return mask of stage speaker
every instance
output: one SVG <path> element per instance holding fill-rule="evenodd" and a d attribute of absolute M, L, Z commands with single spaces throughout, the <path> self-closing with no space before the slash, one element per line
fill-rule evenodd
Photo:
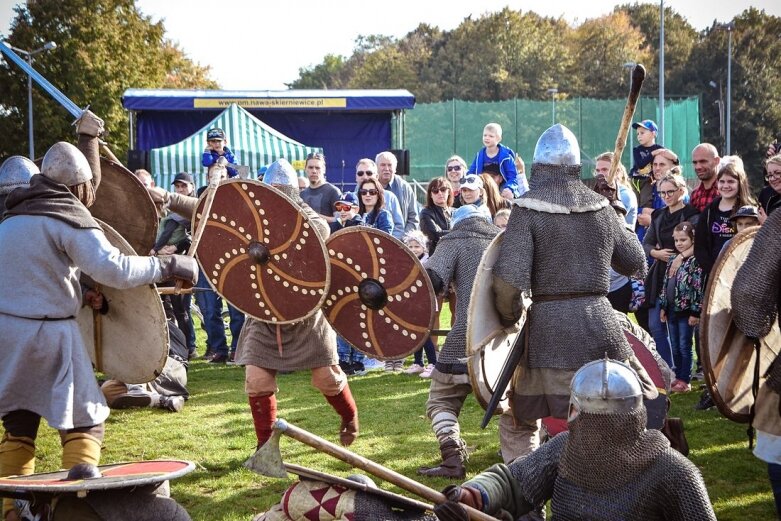
<path fill-rule="evenodd" d="M 144 150 L 128 150 L 127 168 L 132 172 L 138 169 L 144 169 L 149 170 L 149 159 L 148 152 Z"/>
<path fill-rule="evenodd" d="M 394 154 L 397 159 L 397 169 L 396 174 L 403 176 L 408 176 L 410 173 L 410 166 L 409 149 L 393 149 L 389 151 Z"/>

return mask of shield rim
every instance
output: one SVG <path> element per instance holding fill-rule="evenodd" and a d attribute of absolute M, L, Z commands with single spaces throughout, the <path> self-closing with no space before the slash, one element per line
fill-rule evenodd
<path fill-rule="evenodd" d="M 161 374 L 165 365 L 170 345 L 170 340 L 167 327 L 167 321 L 163 305 L 158 293 L 154 284 L 150 286 L 150 292 L 154 292 L 156 300 L 155 308 L 158 309 L 163 325 L 161 338 L 165 339 L 160 358 L 153 369 L 151 378 L 148 374 L 140 379 L 149 378 L 144 381 L 131 381 L 139 378 L 130 378 L 128 374 L 119 373 L 111 369 L 107 370 L 105 366 L 97 369 L 96 362 L 93 358 L 94 350 L 94 345 L 92 350 L 85 345 L 84 347 L 91 362 L 96 370 L 111 378 L 119 380 L 126 383 L 138 384 L 145 383 L 152 381 Z M 97 218 L 93 217 L 101 227 L 104 234 L 112 245 L 118 249 L 125 255 L 138 255 L 125 238 L 113 227 Z M 88 312 L 87 308 L 81 308 L 80 312 Z M 115 288 L 111 288 L 117 291 L 122 291 Z"/>
<path fill-rule="evenodd" d="M 67 475 L 67 471 L 58 471 L 14 477 L 8 480 L 15 483 L 0 483 L 0 492 L 26 495 L 37 494 L 50 494 L 55 495 L 63 493 L 73 493 L 127 488 L 160 483 L 164 481 L 178 478 L 195 470 L 195 463 L 189 460 L 167 459 L 154 460 L 130 461 L 99 465 L 98 469 L 103 471 L 127 465 L 143 463 L 178 463 L 185 464 L 184 468 L 162 474 L 152 475 L 144 474 L 142 478 L 134 478 L 135 475 L 128 475 L 126 482 L 112 481 L 103 482 L 100 478 L 72 480 L 72 485 L 53 486 L 36 483 L 30 483 L 35 475 L 38 481 L 45 476 L 51 476 L 52 481 L 63 474 Z M 59 482 L 69 482 L 61 478 Z"/>
<path fill-rule="evenodd" d="M 394 355 L 390 357 L 384 356 L 380 356 L 376 353 L 366 352 L 360 347 L 355 345 L 346 338 L 341 333 L 329 319 L 328 314 L 323 309 L 323 314 L 329 324 L 339 336 L 340 336 L 352 347 L 365 355 L 379 360 L 386 361 L 398 360 L 406 357 L 421 349 L 427 339 L 431 336 L 431 332 L 436 315 L 437 301 L 433 286 L 427 273 L 424 267 L 420 261 L 401 241 L 389 234 L 372 227 L 364 226 L 354 226 L 341 229 L 331 234 L 325 242 L 326 253 L 328 256 L 330 268 L 330 261 L 331 257 L 328 253 L 330 241 L 345 235 L 364 232 L 370 235 L 375 235 L 389 240 L 407 254 L 425 275 L 423 278 L 429 296 L 431 312 L 427 326 L 428 334 L 421 336 L 421 340 L 417 343 L 415 348 L 410 350 L 405 354 Z M 329 271 L 329 283 L 327 291 L 324 293 L 326 298 L 331 295 L 330 276 L 330 270 Z"/>
<path fill-rule="evenodd" d="M 296 323 L 308 319 L 321 309 L 329 293 L 331 278 L 330 258 L 323 238 L 317 228 L 311 223 L 311 219 L 299 204 L 281 191 L 270 185 L 254 179 L 247 179 L 235 178 L 221 181 L 217 189 L 229 184 L 240 183 L 250 184 L 270 190 L 284 199 L 303 217 L 304 221 L 309 223 L 311 229 L 315 231 L 326 265 L 326 274 L 324 284 L 324 290 L 316 305 L 304 315 L 285 320 L 270 320 L 266 318 L 262 318 L 246 311 L 241 307 L 237 306 L 214 286 L 210 279 L 206 276 L 206 281 L 212 289 L 234 307 L 254 319 L 266 323 L 279 325 Z M 199 197 L 191 218 L 191 225 L 193 230 L 197 229 L 198 220 L 197 216 L 200 205 L 207 198 L 209 189 L 205 189 Z M 202 264 L 196 249 L 194 256 L 202 273 L 207 273 Z"/>
<path fill-rule="evenodd" d="M 710 309 L 717 284 L 710 283 L 718 279 L 728 257 L 740 246 L 745 242 L 749 240 L 753 241 L 760 227 L 752 227 L 735 235 L 727 246 L 719 254 L 710 275 L 704 298 L 700 328 L 707 333 L 700 337 L 703 373 L 706 384 L 716 406 L 720 413 L 727 418 L 737 423 L 748 423 L 752 420 L 750 413 L 743 413 L 732 410 L 721 395 L 718 388 L 718 382 L 715 376 L 710 350 Z M 739 332 L 744 338 L 744 343 L 751 342 L 743 333 Z M 730 311 L 730 324 L 734 325 Z M 760 339 L 761 344 L 766 344 L 765 339 Z M 730 285 L 730 294 L 733 289 Z"/>

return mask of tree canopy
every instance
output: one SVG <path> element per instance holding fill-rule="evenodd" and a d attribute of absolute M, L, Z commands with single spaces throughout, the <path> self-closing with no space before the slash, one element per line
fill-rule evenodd
<path fill-rule="evenodd" d="M 106 139 L 118 156 L 122 157 L 128 146 L 128 116 L 121 104 L 121 96 L 126 88 L 216 88 L 217 84 L 209 78 L 209 68 L 194 64 L 177 45 L 166 38 L 163 23 L 154 21 L 137 9 L 133 0 L 37 0 L 15 8 L 16 14 L 6 43 L 28 51 L 39 48 L 51 40 L 58 45 L 55 49 L 34 56 L 34 67 L 69 98 L 80 107 L 90 106 L 91 110 L 104 119 L 108 133 Z M 0 144 L 0 156 L 27 153 L 26 133 L 19 130 L 27 128 L 27 74 L 10 61 L 0 62 L 0 91 L 4 93 L 0 115 L 0 133 L 16 139 L 4 139 Z M 36 154 L 41 156 L 52 142 L 73 138 L 70 114 L 35 84 L 33 93 Z"/>
<path fill-rule="evenodd" d="M 352 56 L 327 56 L 323 64 L 300 70 L 300 77 L 289 86 L 293 88 L 312 87 L 315 79 L 317 88 L 404 88 L 414 93 L 418 102 L 437 102 L 453 99 L 472 101 L 497 101 L 515 98 L 543 100 L 549 98 L 548 88 L 557 88 L 559 97 L 621 98 L 626 95 L 630 78 L 625 63 L 643 63 L 648 71 L 643 91 L 653 96 L 659 86 L 659 51 L 660 17 L 658 5 L 634 3 L 617 6 L 611 14 L 587 20 L 574 27 L 561 20 L 506 8 L 498 12 L 465 18 L 456 28 L 446 32 L 423 24 L 399 40 L 381 35 L 359 36 Z M 781 136 L 781 60 L 781 42 L 778 38 L 781 19 L 751 7 L 733 19 L 732 119 L 731 153 L 743 156 L 755 187 L 760 186 L 761 164 L 768 143 Z M 724 149 L 717 102 L 726 98 L 728 33 L 717 24 L 699 33 L 680 15 L 668 6 L 665 10 L 665 92 L 667 96 L 698 96 L 701 100 L 703 140 Z"/>

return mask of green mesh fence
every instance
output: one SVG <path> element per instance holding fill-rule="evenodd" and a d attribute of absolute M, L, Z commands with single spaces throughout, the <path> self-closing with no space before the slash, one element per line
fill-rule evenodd
<path fill-rule="evenodd" d="M 474 102 L 454 100 L 440 103 L 419 104 L 405 114 L 405 143 L 410 152 L 411 177 L 423 182 L 444 174 L 444 165 L 447 158 L 454 154 L 461 155 L 469 165 L 482 144 L 482 131 L 487 122 L 498 122 L 503 128 L 503 143 L 522 155 L 527 166 L 527 176 L 530 169 L 532 155 L 537 139 L 553 122 L 552 102 L 522 100 L 518 99 L 498 102 Z M 555 120 L 571 129 L 579 140 L 585 176 L 590 176 L 594 157 L 605 151 L 613 151 L 619 123 L 626 100 L 602 100 L 577 98 L 555 102 Z M 700 129 L 699 98 L 693 97 L 665 101 L 665 145 L 678 154 L 684 169 L 684 176 L 690 179 L 694 177 L 690 159 L 691 151 L 700 141 Z M 633 121 L 652 119 L 658 123 L 657 99 L 640 98 Z M 622 159 L 628 170 L 631 160 L 631 147 L 637 145 L 632 129 Z"/>

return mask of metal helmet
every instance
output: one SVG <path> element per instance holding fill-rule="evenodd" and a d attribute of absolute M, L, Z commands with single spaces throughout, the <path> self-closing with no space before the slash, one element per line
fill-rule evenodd
<path fill-rule="evenodd" d="M 587 363 L 576 372 L 571 383 L 570 413 L 568 421 L 572 421 L 581 412 L 600 414 L 629 413 L 643 407 L 643 395 L 640 381 L 635 371 L 627 364 L 606 358 Z"/>
<path fill-rule="evenodd" d="M 533 156 L 533 163 L 538 163 L 556 165 L 581 165 L 581 160 L 580 151 L 577 139 L 573 133 L 566 127 L 560 124 L 556 124 L 545 131 L 540 137 L 537 142 Z"/>
<path fill-rule="evenodd" d="M 290 163 L 285 158 L 281 158 L 270 164 L 263 178 L 263 182 L 270 185 L 290 186 L 298 189 L 297 174 Z"/>
<path fill-rule="evenodd" d="M 55 182 L 62 184 L 69 187 L 78 185 L 91 180 L 93 176 L 90 166 L 86 158 L 82 152 L 72 144 L 65 142 L 57 142 L 46 153 L 43 159 L 41 170 L 41 174 Z"/>
<path fill-rule="evenodd" d="M 33 175 L 41 173 L 39 169 L 31 160 L 25 157 L 16 155 L 8 158 L 0 167 L 0 195 L 6 195 L 16 188 L 21 187 L 28 186 Z"/>

